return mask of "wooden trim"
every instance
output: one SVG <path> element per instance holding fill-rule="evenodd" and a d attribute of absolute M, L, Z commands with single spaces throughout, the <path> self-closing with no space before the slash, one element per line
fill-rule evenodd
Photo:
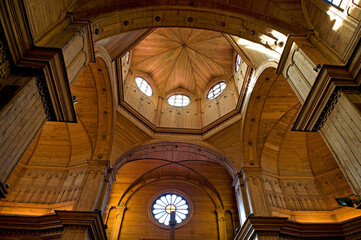
<path fill-rule="evenodd" d="M 253 239 L 254 235 L 261 234 L 268 234 L 284 235 L 301 238 L 306 238 L 315 237 L 327 239 L 331 237 L 343 237 L 347 236 L 361 232 L 361 217 L 359 217 L 342 222 L 338 223 L 301 223 L 292 221 L 287 218 L 281 217 L 248 217 L 246 221 L 234 239 L 246 239 L 244 240 Z"/>
<path fill-rule="evenodd" d="M 290 35 L 287 38 L 283 51 L 278 64 L 276 71 L 277 74 L 282 74 L 283 71 L 287 60 L 291 50 L 292 46 L 294 42 L 294 41 Z"/>
<path fill-rule="evenodd" d="M 7 186 L 6 182 L 5 184 L 0 181 L 0 198 L 5 198 L 7 193 L 8 193 L 7 190 L 6 184 Z"/>
<path fill-rule="evenodd" d="M 118 100 L 118 105 L 128 112 L 141 122 L 152 131 L 155 133 L 169 133 L 192 134 L 203 135 L 214 128 L 239 114 L 240 114 L 242 107 L 244 103 L 246 94 L 251 77 L 253 69 L 248 65 L 245 79 L 240 93 L 238 99 L 235 109 L 214 121 L 210 123 L 206 126 L 200 129 L 178 128 L 158 127 L 142 115 L 132 107 L 124 101 L 123 83 L 122 72 L 121 60 L 117 59 L 115 63 L 116 67 L 115 69 L 118 79 L 117 84 L 118 94 L 117 92 Z"/>
<path fill-rule="evenodd" d="M 323 126 L 319 124 L 326 119 L 322 119 L 326 112 L 332 111 L 334 96 L 337 96 L 337 91 L 343 88 L 348 89 L 358 89 L 361 83 L 360 62 L 361 64 L 361 39 L 351 57 L 345 66 L 324 65 L 319 73 L 313 86 L 296 120 L 292 129 L 294 131 L 316 131 Z"/>
<path fill-rule="evenodd" d="M 46 88 L 50 95 L 51 102 L 55 115 L 52 120 L 68 122 L 76 122 L 76 117 L 71 94 L 65 65 L 61 49 L 35 47 L 30 32 L 23 4 L 21 0 L 5 0 L 0 2 L 0 21 L 3 26 L 5 34 L 13 60 L 18 72 L 26 72 L 34 76 L 34 71 L 35 69 L 35 75 L 40 75 L 46 79 L 45 83 L 43 87 Z"/>
<path fill-rule="evenodd" d="M 230 44 L 236 51 L 246 63 L 247 65 L 252 67 L 254 69 L 256 68 L 253 63 L 252 63 L 244 52 L 237 43 L 233 36 L 229 34 L 222 33 L 222 34 Z"/>
<path fill-rule="evenodd" d="M 41 236 L 45 233 L 47 237 L 52 236 L 62 237 L 61 236 L 65 226 L 80 227 L 88 228 L 94 240 L 102 240 L 107 239 L 106 236 L 105 230 L 100 212 L 72 211 L 55 211 L 55 214 L 39 216 L 6 215 L 0 215 L 0 235 L 3 230 L 8 234 L 21 235 L 28 235 L 28 234 Z"/>

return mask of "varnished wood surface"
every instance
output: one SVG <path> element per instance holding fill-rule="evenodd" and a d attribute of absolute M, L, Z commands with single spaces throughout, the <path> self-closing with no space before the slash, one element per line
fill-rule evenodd
<path fill-rule="evenodd" d="M 233 49 L 223 36 L 219 33 L 210 31 L 182 28 L 158 28 L 135 47 L 132 51 L 132 61 L 130 66 L 132 69 L 141 71 L 150 74 L 158 90 L 161 95 L 166 94 L 171 91 L 180 88 L 190 92 L 196 96 L 201 97 L 207 85 L 215 78 L 222 76 L 231 76 L 233 68 Z"/>

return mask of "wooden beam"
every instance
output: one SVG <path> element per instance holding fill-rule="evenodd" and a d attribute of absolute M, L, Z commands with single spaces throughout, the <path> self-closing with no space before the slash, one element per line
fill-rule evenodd
<path fill-rule="evenodd" d="M 237 43 L 237 42 L 232 35 L 223 33 L 222 34 L 227 40 L 235 50 L 247 64 L 249 66 L 253 68 L 254 69 L 256 69 L 254 65 L 249 59 L 247 55 L 245 53 Z"/>

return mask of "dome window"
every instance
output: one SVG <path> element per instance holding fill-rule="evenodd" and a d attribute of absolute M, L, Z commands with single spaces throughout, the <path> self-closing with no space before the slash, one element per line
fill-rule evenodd
<path fill-rule="evenodd" d="M 212 87 L 208 92 L 206 98 L 207 96 L 207 99 L 211 100 L 216 98 L 224 91 L 226 87 L 226 82 L 224 81 L 220 81 L 222 82 L 219 82 Z"/>
<path fill-rule="evenodd" d="M 147 96 L 153 96 L 153 90 L 149 83 L 143 78 L 139 76 L 136 76 L 135 81 L 138 87 L 141 91 L 143 93 Z"/>
<path fill-rule="evenodd" d="M 168 102 L 171 106 L 178 107 L 184 107 L 189 105 L 191 99 L 187 96 L 183 94 L 175 94 L 169 97 L 168 98 Z"/>

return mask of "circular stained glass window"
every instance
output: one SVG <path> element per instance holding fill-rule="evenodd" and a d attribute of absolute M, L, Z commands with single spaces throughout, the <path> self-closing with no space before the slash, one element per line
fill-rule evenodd
<path fill-rule="evenodd" d="M 190 103 L 190 98 L 187 96 L 183 94 L 177 94 L 173 95 L 168 98 L 168 102 L 171 106 L 178 107 L 184 107 L 189 105 Z"/>
<path fill-rule="evenodd" d="M 189 205 L 186 199 L 183 197 L 176 194 L 167 193 L 158 197 L 153 203 L 152 207 L 152 211 L 153 217 L 161 224 L 165 224 L 163 225 L 169 226 L 170 217 L 170 213 L 174 211 L 175 213 L 175 219 L 177 223 L 178 224 L 182 223 L 188 216 L 190 209 L 189 210 Z"/>
<path fill-rule="evenodd" d="M 226 87 L 226 83 L 225 81 L 221 81 L 216 84 L 208 91 L 207 95 L 207 99 L 210 99 L 211 100 L 216 98 L 223 92 Z"/>
<path fill-rule="evenodd" d="M 152 96 L 153 94 L 153 90 L 148 82 L 143 78 L 139 76 L 136 76 L 135 80 L 138 87 L 146 96 Z"/>

